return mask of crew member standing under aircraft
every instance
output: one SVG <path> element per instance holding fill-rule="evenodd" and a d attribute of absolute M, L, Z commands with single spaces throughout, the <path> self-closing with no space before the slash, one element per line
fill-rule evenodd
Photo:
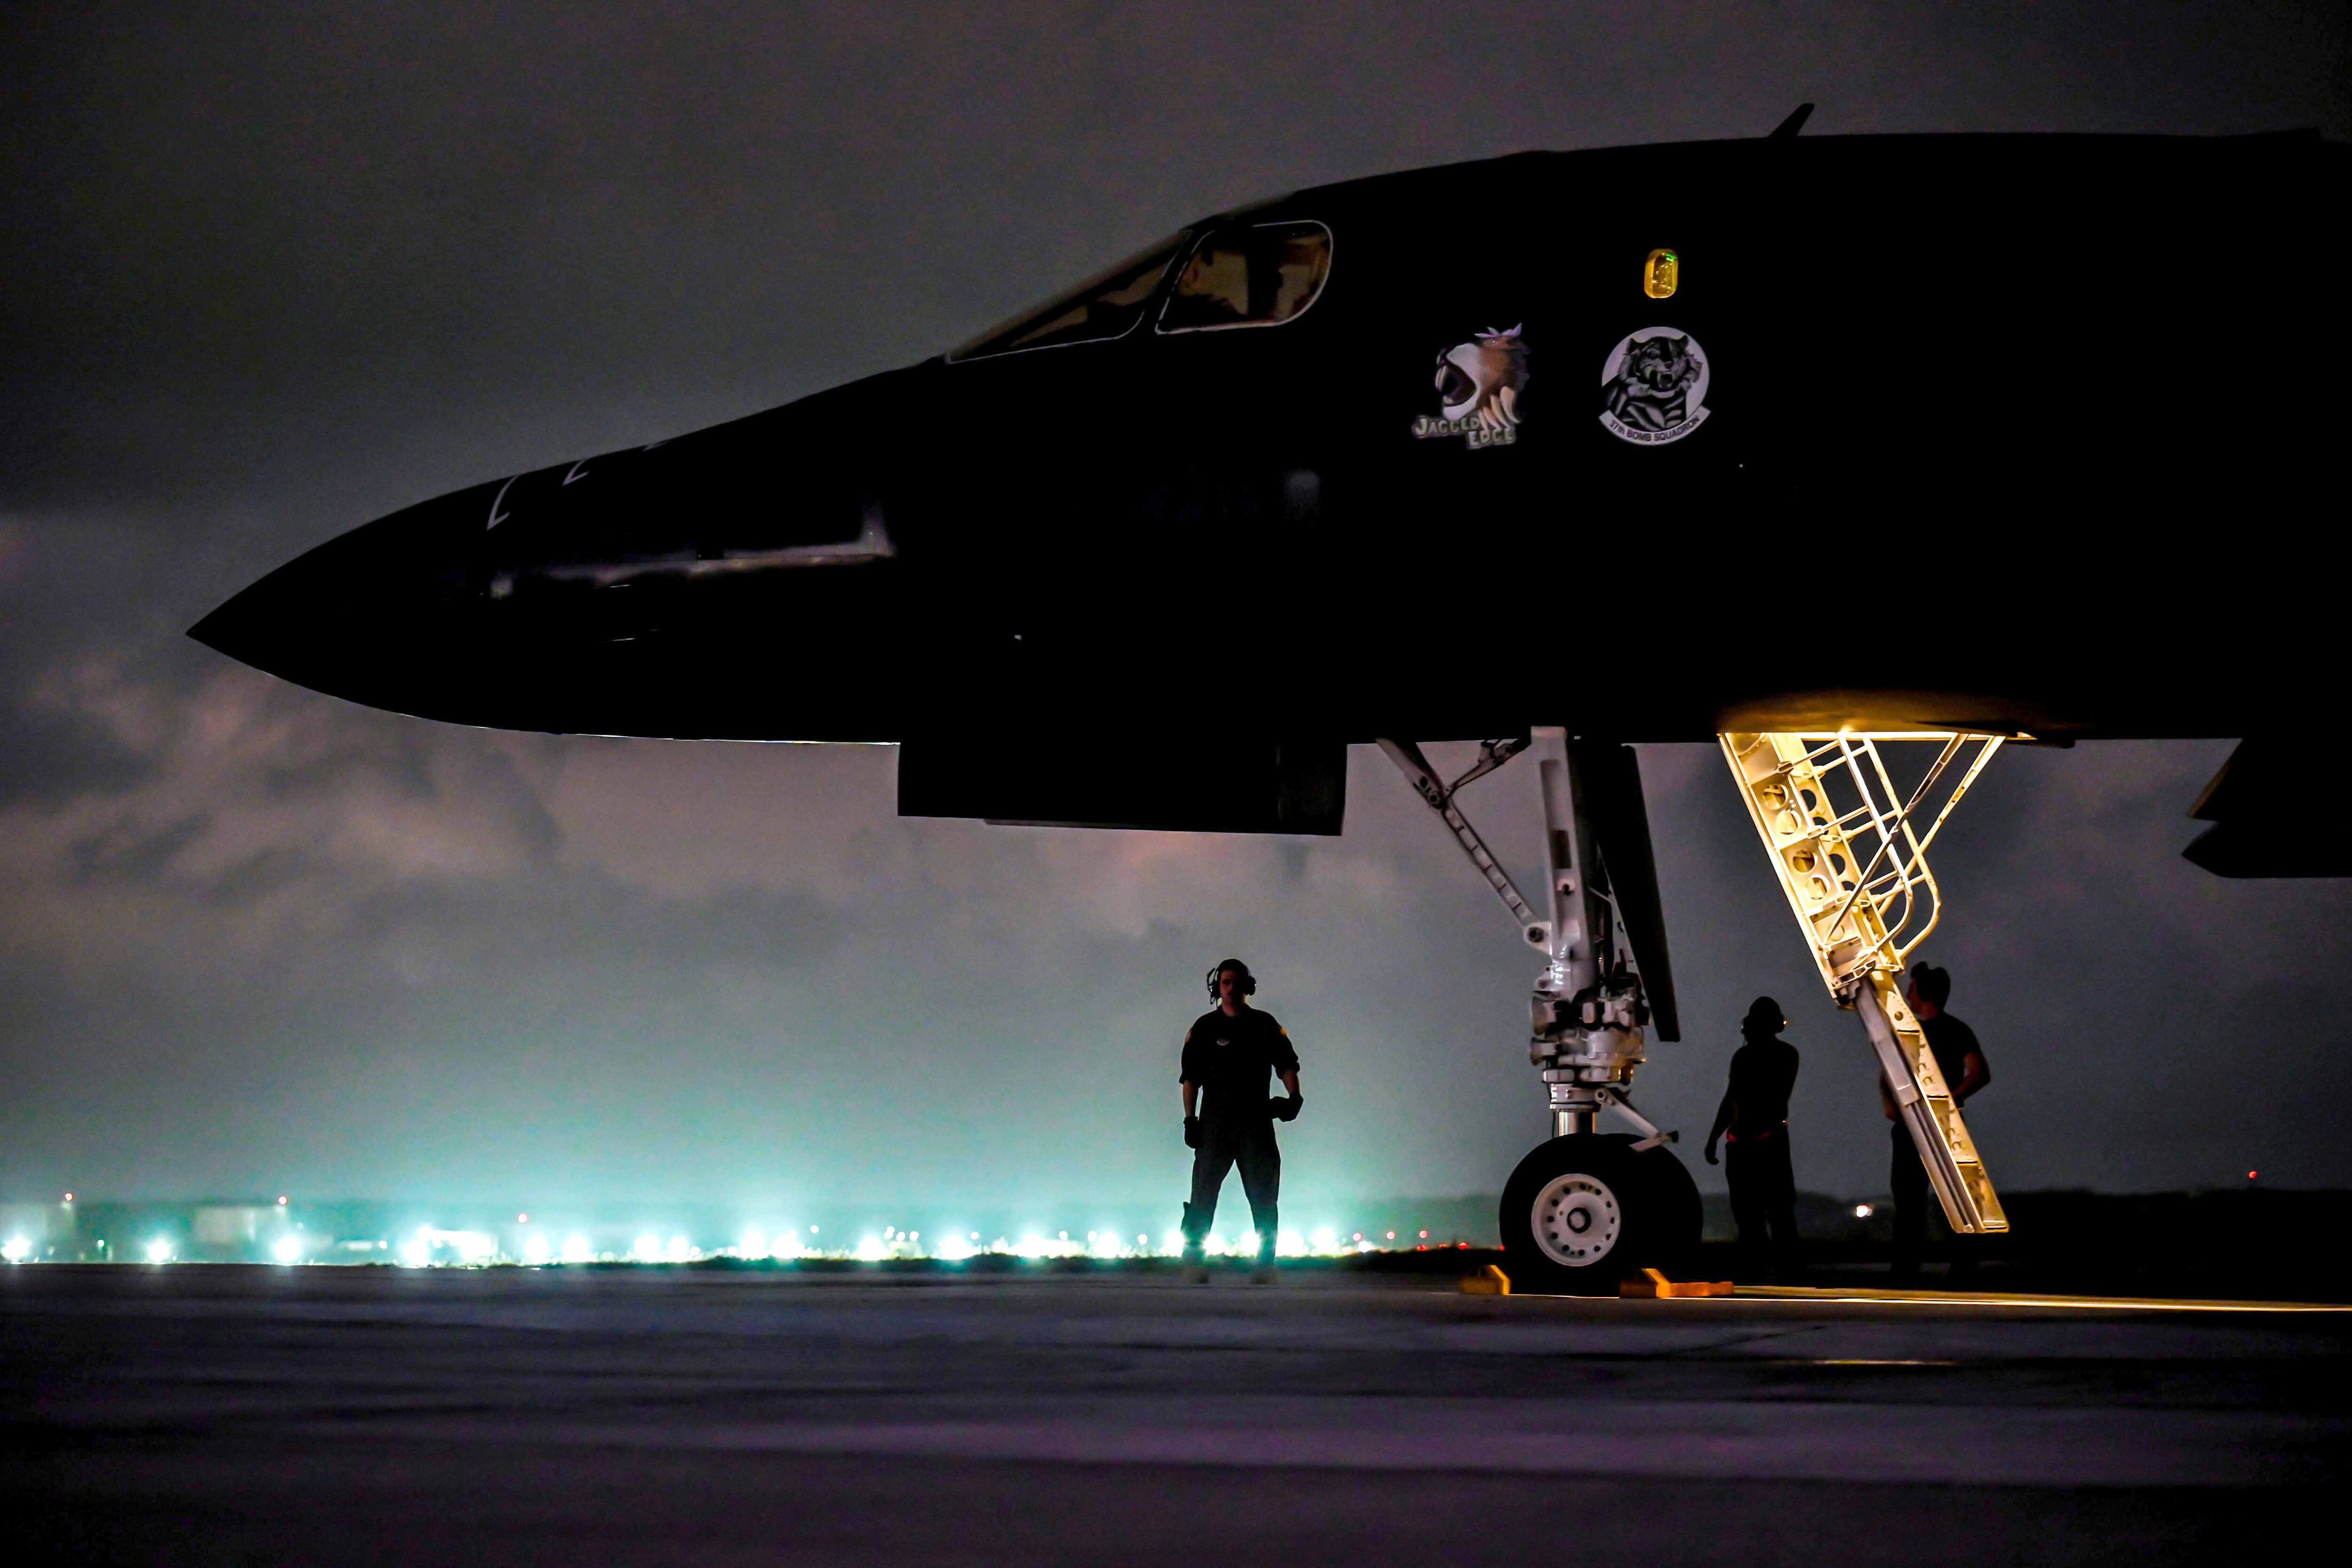
<path fill-rule="evenodd" d="M 1195 1151 L 1190 1201 L 1183 1211 L 1184 1258 L 1188 1280 L 1206 1283 L 1202 1243 L 1211 1229 L 1221 1188 L 1229 1171 L 1238 1163 L 1258 1241 L 1256 1283 L 1273 1283 L 1278 1219 L 1280 1157 L 1272 1121 L 1295 1120 L 1302 1106 L 1298 1059 L 1286 1031 L 1274 1017 L 1249 1005 L 1257 982 L 1242 960 L 1227 958 L 1207 975 L 1207 988 L 1219 1005 L 1195 1021 L 1184 1040 L 1180 1075 L 1186 1144 Z M 1278 1073 L 1287 1099 L 1269 1099 L 1269 1079 Z"/>
<path fill-rule="evenodd" d="M 1742 1252 L 1752 1261 L 1767 1258 L 1776 1271 L 1794 1263 L 1797 1243 L 1794 1206 L 1795 1191 L 1788 1128 L 1789 1100 L 1801 1065 L 1797 1049 L 1776 1037 L 1788 1023 L 1773 998 L 1759 996 L 1739 1026 L 1745 1042 L 1731 1058 L 1727 1087 L 1704 1151 L 1708 1164 L 1717 1163 L 1717 1140 L 1728 1137 L 1726 1173 Z"/>
<path fill-rule="evenodd" d="M 1912 968 L 1906 998 L 1918 1020 L 1954 1104 L 1961 1105 L 1990 1081 L 1990 1068 L 1976 1036 L 1968 1025 L 1943 1010 L 1951 990 L 1948 971 L 1921 963 Z M 1894 1273 L 1897 1279 L 1915 1278 L 1918 1271 L 1930 1207 L 1936 1205 L 1912 1135 L 1902 1119 L 1891 1089 L 1882 1075 L 1879 1085 L 1884 1110 L 1892 1126 L 1890 1186 L 1894 1205 Z"/>

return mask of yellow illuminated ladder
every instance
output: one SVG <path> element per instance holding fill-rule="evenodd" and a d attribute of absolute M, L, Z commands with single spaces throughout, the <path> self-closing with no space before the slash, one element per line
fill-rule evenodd
<path fill-rule="evenodd" d="M 1902 995 L 1904 962 L 1936 926 L 1940 898 L 1924 850 L 2000 743 L 2000 738 L 1941 732 L 1874 737 L 1843 731 L 1833 733 L 1724 733 L 1718 739 L 1832 999 L 1859 1014 L 1951 1228 L 1961 1235 L 2005 1232 L 2009 1222 L 1918 1022 Z M 1893 785 L 1875 742 L 1877 738 L 1940 741 L 1944 749 L 1918 787 L 1906 802 Z M 1952 763 L 1971 742 L 1979 752 L 1923 837 L 1911 822 Z"/>

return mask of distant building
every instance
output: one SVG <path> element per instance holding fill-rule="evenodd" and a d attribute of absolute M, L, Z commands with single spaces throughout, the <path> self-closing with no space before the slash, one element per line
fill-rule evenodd
<path fill-rule="evenodd" d="M 286 1210 L 275 1205 L 208 1205 L 195 1207 L 191 1217 L 191 1237 L 194 1251 L 205 1256 L 247 1258 L 276 1238 L 286 1225 Z"/>
<path fill-rule="evenodd" d="M 52 1204 L 0 1205 L 0 1249 L 11 1263 L 42 1258 L 72 1243 L 76 1229 L 73 1205 L 68 1202 Z"/>

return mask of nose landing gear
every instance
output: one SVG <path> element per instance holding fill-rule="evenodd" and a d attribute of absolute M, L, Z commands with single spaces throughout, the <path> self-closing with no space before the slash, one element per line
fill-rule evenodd
<path fill-rule="evenodd" d="M 1614 1295 L 1620 1281 L 1643 1268 L 1683 1265 L 1699 1240 L 1702 1205 L 1691 1176 L 1667 1147 L 1675 1140 L 1633 1109 L 1627 1088 L 1645 1056 L 1644 1030 L 1654 1019 L 1661 1039 L 1678 1039 L 1671 978 L 1639 780 L 1630 748 L 1570 742 L 1562 730 L 1537 728 L 1527 742 L 1486 742 L 1477 764 L 1450 784 L 1441 781 L 1412 743 L 1382 740 L 1381 747 L 1442 819 L 1519 925 L 1524 940 L 1548 954 L 1531 997 L 1530 1058 L 1545 1082 L 1554 1136 L 1523 1159 L 1505 1187 L 1499 1215 L 1507 1270 L 1524 1290 Z M 1524 750 L 1533 751 L 1545 824 L 1549 910 L 1545 919 L 1522 897 L 1455 805 L 1455 793 Z M 1610 1110 L 1636 1128 L 1635 1133 L 1601 1133 L 1597 1121 Z"/>

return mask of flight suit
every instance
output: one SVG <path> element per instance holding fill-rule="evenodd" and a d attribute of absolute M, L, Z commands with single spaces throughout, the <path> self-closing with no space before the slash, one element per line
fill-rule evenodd
<path fill-rule="evenodd" d="M 1183 1223 L 1186 1256 L 1196 1260 L 1213 1226 L 1220 1191 L 1228 1173 L 1238 1164 L 1258 1240 L 1261 1262 L 1273 1259 L 1277 1234 L 1281 1159 L 1270 1110 L 1269 1087 L 1275 1074 L 1297 1072 L 1299 1061 L 1286 1032 L 1272 1015 L 1246 1007 L 1232 1016 L 1216 1008 L 1195 1021 L 1185 1039 L 1180 1078 L 1200 1089 L 1199 1130 L 1190 1196 Z"/>
<path fill-rule="evenodd" d="M 1738 1121 L 1727 1133 L 1726 1174 L 1742 1251 L 1752 1261 L 1768 1256 L 1782 1266 L 1793 1262 L 1798 1242 L 1794 1212 L 1795 1190 L 1788 1126 L 1789 1102 L 1801 1061 L 1796 1048 L 1769 1034 L 1751 1034 L 1731 1059 L 1727 1096 L 1738 1107 Z"/>

